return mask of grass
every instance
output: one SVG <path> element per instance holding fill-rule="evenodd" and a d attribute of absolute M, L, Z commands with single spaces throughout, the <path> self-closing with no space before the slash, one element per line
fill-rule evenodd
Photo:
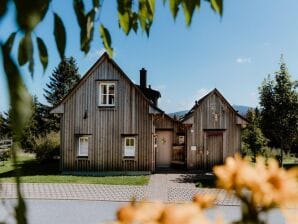
<path fill-rule="evenodd" d="M 149 176 L 107 176 L 103 177 L 87 176 L 61 175 L 59 171 L 59 161 L 48 163 L 39 163 L 35 158 L 34 154 L 21 154 L 19 158 L 19 162 L 18 166 L 21 174 L 21 181 L 24 183 L 66 183 L 89 184 L 96 184 L 119 185 L 143 185 L 147 184 L 149 180 Z M 15 182 L 14 178 L 15 176 L 15 170 L 11 161 L 5 161 L 4 163 L 0 162 L 0 182 L 5 183 L 11 183 Z"/>

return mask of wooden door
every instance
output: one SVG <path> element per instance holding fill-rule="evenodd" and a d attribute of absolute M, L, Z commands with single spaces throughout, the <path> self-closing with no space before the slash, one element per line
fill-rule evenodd
<path fill-rule="evenodd" d="M 157 149 L 156 156 L 156 166 L 159 167 L 170 167 L 171 163 L 171 154 L 173 143 L 173 135 L 172 131 L 158 131 L 156 132 L 157 136 L 157 146 L 156 151 Z"/>
<path fill-rule="evenodd" d="M 207 145 L 206 152 L 206 168 L 208 169 L 212 169 L 213 166 L 218 165 L 223 163 L 223 133 L 207 133 L 207 142 L 206 147 Z"/>

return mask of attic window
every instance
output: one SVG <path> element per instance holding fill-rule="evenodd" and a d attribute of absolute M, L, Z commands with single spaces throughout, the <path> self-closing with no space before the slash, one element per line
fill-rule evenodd
<path fill-rule="evenodd" d="M 115 106 L 115 83 L 111 82 L 101 82 L 99 85 L 99 106 L 106 106 L 111 107 Z"/>

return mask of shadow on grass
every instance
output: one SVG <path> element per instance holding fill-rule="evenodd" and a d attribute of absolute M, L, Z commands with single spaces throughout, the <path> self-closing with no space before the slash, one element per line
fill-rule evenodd
<path fill-rule="evenodd" d="M 29 161 L 24 161 L 19 163 L 18 167 L 21 176 L 26 176 L 45 175 L 57 175 L 62 173 L 59 170 L 59 160 L 47 162 L 42 163 L 35 160 L 27 160 Z M 15 169 L 6 172 L 0 173 L 0 178 L 4 178 L 15 177 L 16 175 Z"/>

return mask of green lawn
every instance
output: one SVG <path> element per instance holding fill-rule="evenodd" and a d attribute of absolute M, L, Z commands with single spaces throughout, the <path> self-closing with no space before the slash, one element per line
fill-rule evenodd
<path fill-rule="evenodd" d="M 98 184 L 121 185 L 143 185 L 147 184 L 149 180 L 149 176 L 107 176 L 103 177 L 85 176 L 61 175 L 59 171 L 59 161 L 55 162 L 44 164 L 37 162 L 33 154 L 21 154 L 20 161 L 18 165 L 20 172 L 22 176 L 21 179 L 23 183 L 63 183 Z M 11 162 L 12 161 L 0 162 L 0 182 L 14 182 L 15 170 Z"/>

